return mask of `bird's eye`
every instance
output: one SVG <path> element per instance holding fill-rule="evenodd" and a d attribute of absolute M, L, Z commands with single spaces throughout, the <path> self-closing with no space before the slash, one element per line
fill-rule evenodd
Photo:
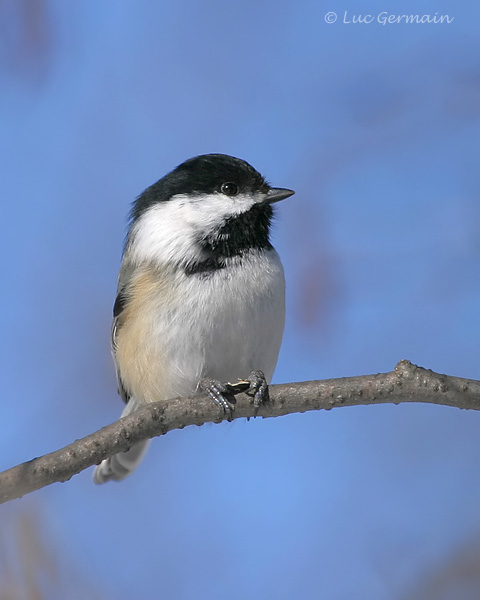
<path fill-rule="evenodd" d="M 237 195 L 238 191 L 238 188 L 236 184 L 232 182 L 226 182 L 221 185 L 220 190 L 222 193 L 228 196 L 233 196 Z"/>

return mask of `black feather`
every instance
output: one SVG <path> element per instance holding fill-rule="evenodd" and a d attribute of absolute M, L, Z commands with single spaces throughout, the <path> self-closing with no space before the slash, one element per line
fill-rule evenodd
<path fill-rule="evenodd" d="M 127 300 L 126 295 L 123 290 L 117 294 L 113 309 L 113 317 L 115 318 L 119 316 L 125 307 L 126 303 Z"/>
<path fill-rule="evenodd" d="M 207 254 L 207 259 L 186 265 L 185 270 L 186 274 L 205 274 L 226 267 L 230 259 L 243 256 L 251 251 L 268 250 L 273 248 L 269 238 L 270 225 L 273 214 L 273 210 L 271 206 L 254 205 L 250 210 L 238 216 L 228 219 L 223 226 L 206 237 L 199 239 L 199 244 L 203 251 L 201 255 Z"/>
<path fill-rule="evenodd" d="M 209 154 L 195 157 L 187 160 L 143 192 L 134 202 L 130 215 L 132 224 L 147 210 L 156 203 L 168 201 L 172 196 L 180 194 L 199 195 L 212 193 L 219 190 L 222 183 L 229 182 L 234 182 L 242 193 L 254 193 L 260 191 L 268 191 L 269 187 L 262 175 L 246 162 L 237 158 L 220 154 Z"/>

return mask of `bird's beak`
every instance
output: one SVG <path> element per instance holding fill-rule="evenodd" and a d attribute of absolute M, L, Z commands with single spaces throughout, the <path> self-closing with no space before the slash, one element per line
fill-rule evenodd
<path fill-rule="evenodd" d="M 295 193 L 293 190 L 282 188 L 270 188 L 265 197 L 264 198 L 262 203 L 269 204 L 275 203 L 291 196 Z"/>

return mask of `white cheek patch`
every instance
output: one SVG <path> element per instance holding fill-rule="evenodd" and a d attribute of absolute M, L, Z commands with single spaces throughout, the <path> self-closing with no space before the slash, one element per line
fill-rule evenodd
<path fill-rule="evenodd" d="M 132 257 L 135 262 L 152 261 L 157 261 L 164 264 L 169 263 L 189 262 L 203 258 L 198 243 L 198 239 L 209 234 L 222 226 L 227 219 L 241 215 L 262 199 L 260 195 L 256 196 L 240 194 L 234 197 L 228 197 L 220 193 L 195 196 L 179 195 L 173 196 L 170 200 L 156 204 L 147 210 L 134 225 L 131 233 L 133 241 L 131 248 Z"/>
<path fill-rule="evenodd" d="M 198 231 L 208 233 L 219 227 L 229 218 L 237 216 L 249 210 L 257 202 L 261 200 L 260 196 L 258 197 L 251 195 L 240 194 L 232 198 L 220 193 L 213 193 L 215 194 L 201 195 L 190 197 L 179 195 L 174 197 L 175 201 L 180 201 L 182 213 L 185 220 L 187 222 Z"/>
<path fill-rule="evenodd" d="M 143 214 L 134 225 L 130 234 L 133 241 L 131 248 L 132 257 L 135 262 L 140 263 L 144 261 L 157 261 L 161 263 L 176 261 L 181 257 L 191 252 L 192 241 L 188 226 L 181 217 L 181 209 L 177 203 L 163 202 L 154 205 Z"/>

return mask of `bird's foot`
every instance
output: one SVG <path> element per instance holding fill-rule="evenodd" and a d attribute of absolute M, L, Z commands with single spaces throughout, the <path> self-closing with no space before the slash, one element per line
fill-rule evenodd
<path fill-rule="evenodd" d="M 263 371 L 256 370 L 251 372 L 249 376 L 244 380 L 239 380 L 235 383 L 223 383 L 217 380 L 207 377 L 203 378 L 199 383 L 199 388 L 208 394 L 215 404 L 221 408 L 229 421 L 232 421 L 235 402 L 235 395 L 243 392 L 251 397 L 254 408 L 254 413 L 256 414 L 260 405 L 265 402 L 269 401 L 269 394 L 268 385 Z"/>
<path fill-rule="evenodd" d="M 221 408 L 229 421 L 231 421 L 234 409 L 235 399 L 234 395 L 235 391 L 232 389 L 230 384 L 224 384 L 217 380 L 207 377 L 203 377 L 199 383 L 199 388 L 208 394 L 215 404 Z"/>
<path fill-rule="evenodd" d="M 269 395 L 268 384 L 264 374 L 262 371 L 257 370 L 251 372 L 249 376 L 246 380 L 241 380 L 236 384 L 227 384 L 230 385 L 235 385 L 238 387 L 238 391 L 242 391 L 251 397 L 254 408 L 254 413 L 256 414 L 260 405 L 265 402 L 269 401 Z"/>

